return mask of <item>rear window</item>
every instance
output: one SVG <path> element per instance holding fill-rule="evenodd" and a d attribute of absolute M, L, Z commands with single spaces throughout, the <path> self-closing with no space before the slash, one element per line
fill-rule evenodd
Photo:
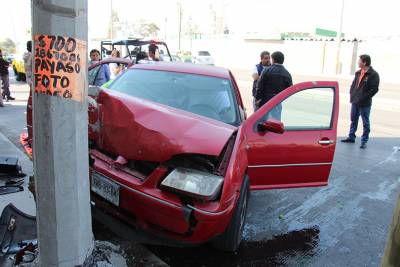
<path fill-rule="evenodd" d="M 180 73 L 165 71 L 130 69 L 113 82 L 108 88 L 113 90 L 132 96 L 148 100 L 204 116 L 233 125 L 238 125 L 239 121 L 237 104 L 230 80 L 221 78 L 192 74 Z"/>
<path fill-rule="evenodd" d="M 198 54 L 200 56 L 211 56 L 209 52 L 207 51 L 199 51 Z"/>

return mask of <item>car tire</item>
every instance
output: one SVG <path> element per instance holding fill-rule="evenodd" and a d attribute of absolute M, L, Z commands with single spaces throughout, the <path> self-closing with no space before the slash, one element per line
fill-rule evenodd
<path fill-rule="evenodd" d="M 213 241 L 213 246 L 220 250 L 231 252 L 235 251 L 238 249 L 241 242 L 245 223 L 248 206 L 249 196 L 250 198 L 250 192 L 249 179 L 247 175 L 244 178 L 241 190 L 239 199 L 233 215 L 226 229 L 223 234 Z"/>
<path fill-rule="evenodd" d="M 26 75 L 23 73 L 18 73 L 17 76 L 16 80 L 19 81 L 26 81 Z"/>

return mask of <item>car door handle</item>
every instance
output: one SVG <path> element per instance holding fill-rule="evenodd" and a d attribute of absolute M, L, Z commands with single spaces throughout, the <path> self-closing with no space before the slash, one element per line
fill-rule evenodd
<path fill-rule="evenodd" d="M 334 143 L 334 141 L 332 140 L 320 140 L 318 143 L 322 145 L 329 145 Z"/>

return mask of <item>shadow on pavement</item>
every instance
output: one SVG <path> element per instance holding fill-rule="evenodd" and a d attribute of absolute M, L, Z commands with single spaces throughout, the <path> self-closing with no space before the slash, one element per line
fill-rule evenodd
<path fill-rule="evenodd" d="M 200 247 L 188 248 L 176 248 L 156 246 L 147 246 L 150 250 L 165 262 L 171 266 L 266 266 L 283 266 L 293 261 L 297 262 L 302 259 L 313 256 L 316 252 L 315 249 L 318 245 L 319 241 L 319 235 L 320 231 L 318 227 L 313 227 L 308 229 L 299 230 L 276 236 L 270 240 L 258 241 L 244 241 L 237 252 L 232 253 L 222 252 L 215 249 L 210 245 L 205 245 Z"/>

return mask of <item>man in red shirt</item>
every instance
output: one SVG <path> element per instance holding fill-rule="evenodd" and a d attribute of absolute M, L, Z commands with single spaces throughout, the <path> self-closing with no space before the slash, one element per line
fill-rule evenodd
<path fill-rule="evenodd" d="M 361 149 L 365 149 L 367 147 L 367 143 L 369 139 L 370 127 L 370 120 L 369 120 L 372 103 L 372 97 L 378 92 L 380 79 L 378 74 L 371 66 L 371 59 L 369 55 L 360 55 L 358 64 L 360 68 L 360 70 L 356 72 L 350 91 L 351 113 L 351 124 L 348 138 L 341 141 L 345 143 L 355 143 L 357 127 L 360 115 L 363 123 L 363 134 L 361 138 Z"/>

